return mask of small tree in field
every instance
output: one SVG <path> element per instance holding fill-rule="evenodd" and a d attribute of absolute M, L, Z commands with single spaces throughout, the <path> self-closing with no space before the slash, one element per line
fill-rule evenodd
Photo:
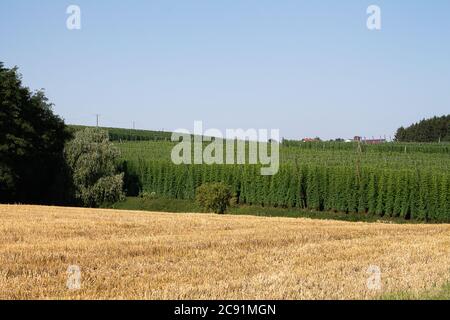
<path fill-rule="evenodd" d="M 97 207 L 105 203 L 112 203 L 120 200 L 124 197 L 123 190 L 123 173 L 117 174 L 117 170 L 116 165 L 120 152 L 109 140 L 108 133 L 98 129 L 86 128 L 86 129 L 75 133 L 75 137 L 66 145 L 65 152 L 66 160 L 72 172 L 74 187 L 75 185 L 75 196 L 84 206 L 93 207 Z"/>
<path fill-rule="evenodd" d="M 196 200 L 203 209 L 208 211 L 212 211 L 216 213 L 221 214 L 225 213 L 226 209 L 230 205 L 230 201 L 232 196 L 230 188 L 226 184 L 222 183 L 206 183 L 197 188 L 196 193 Z"/>

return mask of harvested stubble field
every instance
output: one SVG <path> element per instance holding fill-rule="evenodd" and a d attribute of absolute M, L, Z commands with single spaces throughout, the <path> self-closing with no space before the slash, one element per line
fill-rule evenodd
<path fill-rule="evenodd" d="M 175 214 L 51 207 L 0 205 L 0 299 L 279 299 L 314 299 L 375 298 L 391 293 L 402 292 L 421 293 L 443 285 L 450 277 L 450 225 L 401 225 L 377 223 L 353 223 L 319 220 L 241 216 L 224 216 L 200 214 Z M 81 289 L 76 291 L 68 290 L 66 284 L 68 277 L 67 270 L 69 265 L 78 265 L 81 269 Z M 381 290 L 369 290 L 367 286 L 368 269 L 371 264 L 381 269 Z"/>

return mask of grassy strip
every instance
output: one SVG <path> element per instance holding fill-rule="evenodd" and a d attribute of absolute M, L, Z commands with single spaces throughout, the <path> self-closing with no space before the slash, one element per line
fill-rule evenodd
<path fill-rule="evenodd" d="M 403 292 L 388 294 L 381 297 L 382 300 L 450 300 L 450 281 L 440 288 L 436 288 L 420 294 L 415 294 L 408 292 Z"/>
<path fill-rule="evenodd" d="M 375 222 L 384 221 L 389 222 L 404 223 L 408 222 L 403 219 L 385 218 L 381 218 L 378 216 L 363 214 L 332 212 L 325 212 L 304 210 L 288 208 L 278 208 L 254 206 L 240 206 L 238 207 L 230 208 L 228 214 L 243 215 L 253 215 L 258 216 L 279 217 L 303 218 L 320 219 L 327 219 L 345 221 L 356 222 L 360 221 L 367 222 Z"/>
<path fill-rule="evenodd" d="M 279 208 L 255 206 L 248 206 L 232 206 L 227 212 L 227 214 L 234 215 L 247 215 L 273 217 L 307 218 L 316 219 L 328 219 L 344 221 L 361 222 L 379 222 L 402 223 L 418 223 L 420 222 L 405 220 L 400 218 L 382 217 L 372 215 L 364 214 L 333 212 L 321 212 L 297 209 L 293 208 Z M 160 198 L 149 198 L 129 197 L 124 201 L 113 205 L 112 208 L 122 210 L 157 211 L 181 213 L 184 212 L 189 213 L 202 212 L 202 209 L 193 201 L 187 200 Z"/>
<path fill-rule="evenodd" d="M 187 213 L 197 212 L 201 212 L 201 208 L 193 201 L 176 199 L 158 198 L 149 198 L 131 197 L 127 197 L 125 201 L 116 203 L 117 204 L 112 205 L 112 209 L 127 210 L 150 211 L 162 212 Z"/>

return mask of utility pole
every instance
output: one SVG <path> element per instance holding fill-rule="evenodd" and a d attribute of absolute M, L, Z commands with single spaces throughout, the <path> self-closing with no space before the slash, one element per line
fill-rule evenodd
<path fill-rule="evenodd" d="M 135 121 L 133 121 L 132 126 L 133 130 L 135 130 Z"/>
<path fill-rule="evenodd" d="M 100 114 L 96 114 L 96 126 L 98 129 L 99 125 L 99 120 Z"/>

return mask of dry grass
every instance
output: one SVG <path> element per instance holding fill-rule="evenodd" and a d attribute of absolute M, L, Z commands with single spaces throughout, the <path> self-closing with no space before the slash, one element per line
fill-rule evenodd
<path fill-rule="evenodd" d="M 450 277 L 450 225 L 403 225 L 355 223 L 300 219 L 205 215 L 201 214 L 175 214 L 28 206 L 8 206 L 0 205 L 0 299 L 201 299 L 290 299 L 373 298 L 390 293 L 405 292 L 420 293 L 444 284 Z M 82 271 L 81 290 L 71 292 L 66 286 L 68 265 L 79 265 Z M 367 289 L 367 268 L 371 265 L 380 266 L 382 273 L 382 291 Z"/>

